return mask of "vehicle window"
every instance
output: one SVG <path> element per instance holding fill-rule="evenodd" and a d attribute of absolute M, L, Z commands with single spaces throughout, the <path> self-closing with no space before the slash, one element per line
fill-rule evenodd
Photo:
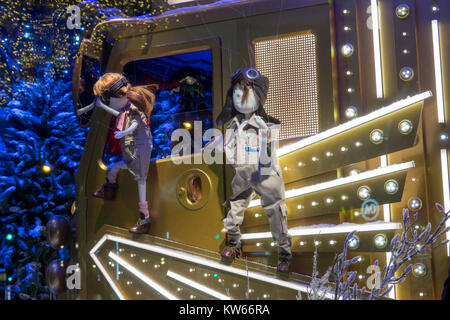
<path fill-rule="evenodd" d="M 181 128 L 187 129 L 193 138 L 194 126 L 194 121 L 202 121 L 202 133 L 213 127 L 212 71 L 212 58 L 210 50 L 200 51 L 134 61 L 127 63 L 124 67 L 124 74 L 133 86 L 140 85 L 159 84 L 159 89 L 155 91 L 156 99 L 150 123 L 153 140 L 152 161 L 170 157 L 172 148 L 171 135 L 176 129 Z M 108 154 L 111 148 L 106 147 L 105 159 L 112 156 Z M 192 152 L 194 143 L 191 142 Z"/>

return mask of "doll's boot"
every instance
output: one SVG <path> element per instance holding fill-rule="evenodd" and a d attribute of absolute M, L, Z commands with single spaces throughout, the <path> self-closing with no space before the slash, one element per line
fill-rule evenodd
<path fill-rule="evenodd" d="M 140 216 L 140 218 L 134 226 L 129 229 L 129 232 L 134 233 L 141 234 L 145 234 L 149 232 L 151 224 L 151 220 L 149 216 L 148 207 L 148 203 L 146 202 L 139 202 Z"/>
<path fill-rule="evenodd" d="M 221 251 L 221 255 L 223 258 L 232 259 L 239 258 L 241 253 L 240 242 L 239 244 L 236 242 L 232 240 L 231 240 L 227 246 Z"/>
<path fill-rule="evenodd" d="M 290 264 L 289 260 L 281 260 L 278 264 L 277 268 L 277 272 L 284 273 L 289 273 L 290 271 Z"/>
<path fill-rule="evenodd" d="M 106 183 L 104 184 L 92 194 L 92 196 L 97 198 L 101 198 L 105 200 L 114 200 L 116 192 L 118 185 L 117 183 L 110 183 L 108 179 L 106 179 Z"/>

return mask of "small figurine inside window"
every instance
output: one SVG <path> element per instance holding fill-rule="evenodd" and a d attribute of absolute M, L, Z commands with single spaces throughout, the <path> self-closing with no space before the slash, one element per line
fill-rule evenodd
<path fill-rule="evenodd" d="M 285 273 L 289 272 L 291 257 L 291 237 L 288 233 L 284 183 L 275 150 L 271 150 L 272 142 L 277 140 L 276 129 L 280 122 L 266 113 L 263 107 L 266 100 L 269 84 L 269 79 L 255 69 L 238 69 L 232 76 L 231 86 L 227 93 L 226 102 L 221 113 L 216 120 L 219 127 L 230 121 L 227 127 L 223 144 L 228 162 L 232 164 L 235 174 L 232 181 L 232 187 L 233 195 L 224 203 L 229 210 L 223 222 L 228 236 L 228 243 L 221 253 L 222 257 L 232 259 L 240 257 L 241 239 L 240 227 L 244 218 L 244 213 L 256 192 L 260 198 L 262 207 L 267 214 L 273 239 L 278 244 L 279 260 L 277 271 Z"/>
<path fill-rule="evenodd" d="M 116 116 L 114 138 L 119 139 L 122 152 L 123 160 L 115 163 L 109 168 L 105 184 L 93 193 L 93 196 L 107 200 L 113 200 L 118 186 L 117 180 L 120 169 L 127 169 L 132 174 L 138 185 L 139 200 L 138 204 L 140 217 L 135 225 L 128 230 L 133 233 L 148 233 L 151 223 L 146 196 L 146 184 L 152 148 L 152 137 L 150 129 L 150 120 L 155 100 L 155 96 L 151 89 L 156 89 L 156 85 L 131 87 L 126 78 L 119 73 L 105 73 L 95 84 L 93 90 L 97 100 L 93 103 Z"/>

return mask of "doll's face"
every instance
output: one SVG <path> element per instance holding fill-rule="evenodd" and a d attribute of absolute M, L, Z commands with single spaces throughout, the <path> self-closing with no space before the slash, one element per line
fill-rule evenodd
<path fill-rule="evenodd" d="M 110 107 L 116 110 L 118 110 L 122 109 L 126 106 L 128 102 L 127 95 L 128 89 L 126 85 L 125 87 L 121 88 L 114 96 L 110 98 Z"/>
<path fill-rule="evenodd" d="M 254 92 L 252 88 L 241 83 L 237 83 L 233 90 L 233 103 L 236 110 L 244 114 L 249 114 L 255 112 L 258 108 L 258 101 Z M 248 92 L 245 98 L 245 91 Z"/>

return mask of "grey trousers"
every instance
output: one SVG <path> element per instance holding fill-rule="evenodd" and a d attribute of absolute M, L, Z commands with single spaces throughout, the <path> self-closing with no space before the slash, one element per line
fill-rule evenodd
<path fill-rule="evenodd" d="M 136 181 L 146 181 L 149 169 L 151 155 L 152 149 L 152 145 L 151 141 L 146 141 L 146 143 L 127 145 L 124 144 L 122 148 L 122 152 L 125 164 L 126 164 L 127 168 L 133 176 Z M 122 140 L 121 143 L 122 146 Z"/>
<path fill-rule="evenodd" d="M 280 260 L 289 260 L 292 258 L 291 249 L 292 242 L 291 237 L 288 233 L 287 222 L 287 211 L 285 201 L 285 195 L 284 182 L 279 172 L 269 175 L 262 175 L 257 163 L 252 165 L 235 166 L 235 175 L 232 181 L 233 196 L 224 203 L 226 207 L 230 208 L 225 219 L 223 220 L 224 226 L 230 239 L 238 243 L 241 237 L 240 228 L 244 218 L 244 213 L 253 197 L 255 191 L 260 198 L 262 207 L 268 218 L 273 240 L 278 243 L 279 256 Z"/>

